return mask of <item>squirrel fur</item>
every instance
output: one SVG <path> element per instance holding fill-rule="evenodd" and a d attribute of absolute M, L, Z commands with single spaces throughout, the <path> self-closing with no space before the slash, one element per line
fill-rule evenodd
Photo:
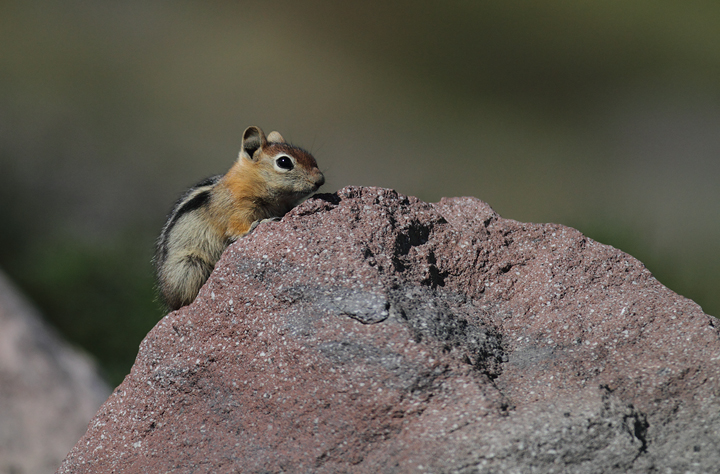
<path fill-rule="evenodd" d="M 273 131 L 266 137 L 259 127 L 250 127 L 245 130 L 238 159 L 226 174 L 208 178 L 187 190 L 175 204 L 157 241 L 154 263 L 161 297 L 169 308 L 174 310 L 191 303 L 209 276 L 224 250 L 232 242 L 248 233 L 260 222 L 281 217 L 316 191 L 326 181 L 314 157 L 303 149 L 287 144 L 278 132 Z"/>

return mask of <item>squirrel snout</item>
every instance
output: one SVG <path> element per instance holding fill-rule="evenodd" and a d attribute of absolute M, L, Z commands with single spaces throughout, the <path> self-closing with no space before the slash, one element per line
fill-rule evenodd
<path fill-rule="evenodd" d="M 318 188 L 322 186 L 325 182 L 325 180 L 324 176 L 320 171 L 318 176 L 315 181 L 315 186 Z"/>

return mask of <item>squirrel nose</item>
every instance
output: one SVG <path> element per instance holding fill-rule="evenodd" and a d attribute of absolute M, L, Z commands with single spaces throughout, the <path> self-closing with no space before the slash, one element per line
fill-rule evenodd
<path fill-rule="evenodd" d="M 319 173 L 319 177 L 316 181 L 315 184 L 318 188 L 324 184 L 325 183 L 325 179 L 323 174 L 321 173 Z"/>

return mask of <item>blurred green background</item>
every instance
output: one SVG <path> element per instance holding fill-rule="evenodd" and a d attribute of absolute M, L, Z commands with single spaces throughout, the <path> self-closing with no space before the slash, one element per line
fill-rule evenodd
<path fill-rule="evenodd" d="M 68 339 L 98 357 L 110 382 L 117 385 L 129 370 L 142 337 L 163 315 L 154 297 L 151 258 L 156 237 L 174 200 L 186 187 L 207 176 L 224 172 L 236 157 L 243 128 L 256 124 L 314 152 L 328 180 L 322 191 L 331 192 L 348 184 L 384 186 L 433 202 L 444 196 L 472 195 L 484 200 L 503 216 L 522 221 L 563 223 L 636 256 L 667 286 L 699 303 L 708 314 L 720 313 L 720 1 L 437 1 L 433 2 L 237 1 L 3 1 L 0 7 L 0 265 Z"/>

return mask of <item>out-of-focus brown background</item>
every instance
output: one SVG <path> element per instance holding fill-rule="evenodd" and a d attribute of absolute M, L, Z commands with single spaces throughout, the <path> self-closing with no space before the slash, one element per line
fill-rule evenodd
<path fill-rule="evenodd" d="M 206 176 L 224 172 L 236 157 L 243 128 L 256 124 L 314 152 L 328 180 L 322 191 L 330 192 L 349 184 L 383 186 L 433 202 L 443 196 L 473 195 L 491 204 L 502 216 L 522 221 L 563 223 L 639 257 L 663 284 L 701 304 L 706 312 L 720 316 L 720 3 L 716 1 L 458 1 L 414 2 L 254 1 L 3 1 L 0 6 L 0 265 L 68 339 L 98 357 L 111 383 L 118 383 L 129 370 L 142 337 L 163 314 L 154 299 L 151 259 L 154 241 L 175 198 L 188 186 Z"/>

